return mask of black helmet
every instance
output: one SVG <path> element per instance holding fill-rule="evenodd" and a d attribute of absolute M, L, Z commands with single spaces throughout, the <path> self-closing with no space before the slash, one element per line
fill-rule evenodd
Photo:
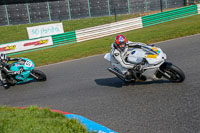
<path fill-rule="evenodd" d="M 9 62 L 8 61 L 8 58 L 6 54 L 2 53 L 0 55 L 0 62 L 5 63 Z"/>

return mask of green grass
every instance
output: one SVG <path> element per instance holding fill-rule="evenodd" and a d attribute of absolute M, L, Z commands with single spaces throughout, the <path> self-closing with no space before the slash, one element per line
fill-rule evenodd
<path fill-rule="evenodd" d="M 46 108 L 41 110 L 37 107 L 33 106 L 30 106 L 30 107 L 23 109 L 7 107 L 0 107 L 0 132 L 3 133 L 88 133 L 87 129 L 76 120 L 74 119 L 68 119 L 62 114 L 57 113 L 53 112 Z"/>
<path fill-rule="evenodd" d="M 27 24 L 21 25 L 5 26 L 1 26 L 0 29 L 0 44 L 5 43 L 13 42 L 17 41 L 24 40 L 28 39 L 28 36 L 26 28 L 27 27 L 35 26 L 45 24 L 58 23 L 56 22 L 48 22 L 50 23 L 45 23 Z M 105 24 L 115 22 L 115 17 L 113 16 L 107 16 L 103 17 L 99 17 L 82 19 L 78 19 L 72 20 L 62 21 L 64 30 L 64 32 L 72 31 L 77 30 L 94 26 L 102 25 Z M 117 18 L 118 21 L 127 19 L 140 16 L 143 14 L 130 14 L 128 15 L 118 15 Z"/>
<path fill-rule="evenodd" d="M 111 44 L 114 40 L 115 35 L 114 35 L 106 37 L 97 39 L 83 42 L 79 43 L 71 44 L 54 48 L 27 53 L 23 54 L 16 55 L 13 57 L 24 57 L 32 59 L 36 64 L 38 66 L 45 65 L 62 61 L 76 59 L 78 58 L 90 56 L 107 52 L 110 50 L 110 46 Z M 195 34 L 200 33 L 200 15 L 195 15 L 197 16 L 194 16 L 169 22 L 136 30 L 131 31 L 124 33 L 123 33 L 127 38 L 128 40 L 138 42 L 143 42 L 148 44 L 166 40 L 181 37 Z"/>

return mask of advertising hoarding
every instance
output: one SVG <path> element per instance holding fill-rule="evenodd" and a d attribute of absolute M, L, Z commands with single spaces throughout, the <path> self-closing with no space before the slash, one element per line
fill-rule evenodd
<path fill-rule="evenodd" d="M 53 45 L 52 37 L 45 37 L 43 38 L 35 39 L 31 40 L 19 41 L 20 42 L 9 43 L 1 45 L 0 46 L 0 53 L 12 53 L 21 51 L 33 49 L 47 46 Z"/>
<path fill-rule="evenodd" d="M 54 24 L 50 24 L 37 26 L 31 27 L 27 27 L 27 30 L 29 39 L 37 38 L 47 36 L 59 34 L 65 33 L 64 32 L 62 23 L 56 23 Z"/>

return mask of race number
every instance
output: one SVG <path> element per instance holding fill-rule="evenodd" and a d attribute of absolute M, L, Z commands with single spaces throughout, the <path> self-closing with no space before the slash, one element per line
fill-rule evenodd
<path fill-rule="evenodd" d="M 26 61 L 24 65 L 27 67 L 31 67 L 32 66 L 32 62 L 30 61 Z"/>

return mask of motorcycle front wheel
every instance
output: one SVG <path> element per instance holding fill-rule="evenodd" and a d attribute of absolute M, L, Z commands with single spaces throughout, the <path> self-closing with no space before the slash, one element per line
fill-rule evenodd
<path fill-rule="evenodd" d="M 172 64 L 173 65 L 167 65 L 164 69 L 163 67 L 162 72 L 164 72 L 163 77 L 164 77 L 169 80 L 173 82 L 179 83 L 184 81 L 185 80 L 185 76 L 183 71 L 181 69 L 176 66 Z"/>
<path fill-rule="evenodd" d="M 41 81 L 46 81 L 47 79 L 46 75 L 41 71 L 39 70 L 32 70 L 31 74 L 36 80 Z"/>

